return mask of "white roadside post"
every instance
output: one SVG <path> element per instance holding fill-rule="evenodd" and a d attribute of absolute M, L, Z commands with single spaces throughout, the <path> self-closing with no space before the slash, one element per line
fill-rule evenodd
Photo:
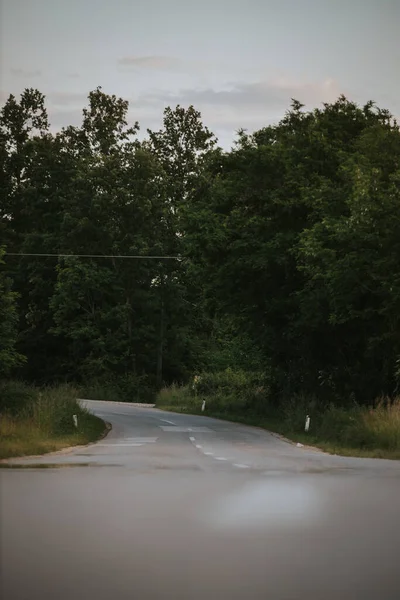
<path fill-rule="evenodd" d="M 74 413 L 73 418 L 74 425 L 77 429 L 78 425 L 78 419 L 76 414 L 75 415 Z"/>
<path fill-rule="evenodd" d="M 309 415 L 306 416 L 305 427 L 305 432 L 308 432 L 309 431 L 310 423 L 310 419 Z"/>
<path fill-rule="evenodd" d="M 203 412 L 205 411 L 206 401 L 204 400 L 202 404 L 202 406 L 201 411 Z"/>

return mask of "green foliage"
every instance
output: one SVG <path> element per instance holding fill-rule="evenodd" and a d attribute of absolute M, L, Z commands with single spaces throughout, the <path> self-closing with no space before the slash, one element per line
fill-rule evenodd
<path fill-rule="evenodd" d="M 37 396 L 33 405 L 33 419 L 40 429 L 48 433 L 48 435 L 56 435 L 69 434 L 74 432 L 75 428 L 72 415 L 76 414 L 78 418 L 78 424 L 80 416 L 85 412 L 77 402 L 77 390 L 69 384 L 55 387 L 46 387 L 37 392 Z"/>
<path fill-rule="evenodd" d="M 0 381 L 0 458 L 41 454 L 61 449 L 67 446 L 89 443 L 98 439 L 104 431 L 105 425 L 103 421 L 91 414 L 80 406 L 77 401 L 77 390 L 67 385 L 38 388 L 16 381 Z M 78 417 L 78 427 L 74 425 L 73 414 Z"/>
<path fill-rule="evenodd" d="M 369 103 L 361 108 L 341 97 L 334 103 L 308 113 L 296 101 L 281 123 L 248 136 L 242 133 L 234 151 L 216 157 L 211 170 L 213 175 L 200 193 L 194 194 L 191 209 L 185 212 L 187 252 L 198 267 L 197 276 L 205 281 L 205 293 L 219 314 L 229 314 L 242 332 L 246 333 L 262 351 L 269 369 L 275 398 L 279 401 L 299 393 L 322 398 L 322 402 L 349 403 L 355 399 L 360 403 L 368 403 L 381 393 L 394 394 L 397 387 L 396 362 L 400 354 L 398 332 L 399 296 L 397 283 L 400 260 L 399 231 L 399 182 L 400 131 L 388 114 Z"/>
<path fill-rule="evenodd" d="M 32 405 L 35 398 L 35 389 L 23 382 L 16 380 L 0 380 L 0 415 L 9 414 L 12 416 L 17 416 L 28 410 L 28 407 Z"/>
<path fill-rule="evenodd" d="M 9 374 L 17 367 L 23 363 L 24 358 L 16 349 L 17 334 L 18 316 L 16 304 L 17 294 L 11 290 L 11 279 L 6 277 L 3 270 L 0 273 L 0 375 L 5 376 Z M 4 264 L 3 260 L 4 250 L 0 247 L 0 268 Z"/>
<path fill-rule="evenodd" d="M 73 414 L 81 415 L 85 412 L 77 402 L 77 390 L 72 386 L 65 384 L 57 387 L 49 386 L 42 388 L 36 388 L 20 381 L 0 381 L 0 414 L 18 418 L 31 420 L 38 429 L 51 435 L 59 435 L 74 432 Z"/>
<path fill-rule="evenodd" d="M 261 372 L 253 372 L 241 370 L 234 370 L 228 367 L 225 371 L 215 372 L 205 372 L 198 376 L 198 380 L 194 380 L 191 384 L 192 395 L 197 395 L 203 398 L 206 398 L 212 409 L 221 412 L 233 413 L 243 411 L 249 413 L 260 414 L 267 410 L 270 395 L 268 381 L 266 375 Z"/>
<path fill-rule="evenodd" d="M 109 376 L 90 380 L 80 388 L 80 396 L 85 399 L 89 399 L 111 401 L 134 402 L 142 402 L 153 403 L 156 392 L 155 382 L 145 374 L 141 375 L 129 374 L 123 374 L 118 376 Z"/>
<path fill-rule="evenodd" d="M 157 405 L 171 407 L 186 411 L 199 412 L 204 399 L 207 404 L 207 414 L 232 415 L 238 414 L 257 415 L 265 414 L 269 407 L 269 391 L 268 384 L 265 374 L 232 369 L 228 368 L 224 371 L 218 372 L 203 372 L 197 376 L 186 386 L 173 385 L 160 391 L 157 397 Z"/>
<path fill-rule="evenodd" d="M 139 142 L 138 123 L 128 124 L 128 102 L 97 89 L 90 92 L 80 127 L 67 127 L 55 135 L 50 133 L 44 97 L 38 90 L 26 89 L 18 100 L 11 95 L 0 112 L 0 233 L 9 253 L 76 255 L 70 258 L 6 257 L 0 276 L 0 372 L 7 373 L 19 366 L 23 378 L 42 384 L 76 380 L 94 395 L 130 400 L 150 396 L 166 382 L 190 382 L 193 372 L 204 372 L 209 394 L 221 409 L 235 404 L 235 410 L 258 413 L 268 405 L 283 410 L 291 427 L 298 428 L 306 410 L 336 420 L 325 406 L 346 407 L 370 404 L 379 395 L 395 396 L 399 386 L 400 320 L 400 131 L 388 112 L 369 103 L 360 107 L 343 97 L 308 113 L 296 99 L 281 122 L 248 135 L 242 131 L 233 150 L 224 153 L 194 107 L 166 108 L 162 128 Z M 178 256 L 180 260 L 124 260 L 109 256 Z M 98 255 L 103 258 L 82 258 L 77 255 Z M 22 354 L 29 359 L 21 366 Z"/>

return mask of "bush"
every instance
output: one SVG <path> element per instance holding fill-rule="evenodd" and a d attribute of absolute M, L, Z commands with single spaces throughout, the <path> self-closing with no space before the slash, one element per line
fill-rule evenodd
<path fill-rule="evenodd" d="M 375 447 L 390 450 L 400 450 L 400 398 L 396 398 L 393 402 L 387 399 L 381 399 L 375 409 L 365 410 L 362 416 L 362 423 L 365 434 L 365 445 L 368 447 Z"/>
<path fill-rule="evenodd" d="M 23 413 L 27 414 L 36 396 L 35 389 L 20 381 L 0 381 L 0 414 L 7 414 L 11 416 L 17 416 Z"/>
<path fill-rule="evenodd" d="M 74 413 L 78 416 L 82 414 L 83 410 L 77 402 L 78 392 L 74 387 L 66 384 L 58 387 L 48 387 L 39 391 L 33 407 L 33 418 L 39 429 L 48 433 L 56 435 L 73 433 L 75 430 L 75 426 L 73 422 Z"/>
<path fill-rule="evenodd" d="M 236 412 L 245 411 L 249 413 L 261 413 L 267 411 L 269 388 L 266 375 L 260 372 L 251 372 L 240 370 L 234 370 L 229 368 L 223 371 L 203 373 L 195 380 L 191 383 L 191 393 L 204 397 L 213 409 L 223 412 Z"/>
<path fill-rule="evenodd" d="M 76 389 L 68 384 L 55 387 L 36 388 L 19 381 L 0 382 L 0 413 L 5 417 L 10 417 L 20 421 L 28 421 L 41 431 L 55 435 L 72 433 L 76 430 L 73 421 L 73 414 L 82 415 L 84 411 L 77 402 L 78 393 Z"/>
<path fill-rule="evenodd" d="M 80 388 L 80 394 L 82 398 L 97 400 L 132 402 L 153 402 L 155 397 L 156 391 L 155 385 L 147 375 L 124 374 L 119 376 L 108 376 L 104 378 L 93 380 Z"/>
<path fill-rule="evenodd" d="M 281 407 L 282 418 L 285 427 L 289 431 L 297 432 L 304 431 L 306 417 L 310 415 L 313 431 L 320 425 L 322 417 L 323 410 L 316 397 L 312 396 L 310 397 L 303 394 L 295 394 L 285 401 L 284 401 Z"/>
<path fill-rule="evenodd" d="M 104 430 L 104 422 L 81 407 L 77 400 L 77 390 L 71 386 L 65 385 L 40 389 L 26 386 L 17 382 L 10 382 L 6 386 L 2 384 L 1 388 L 13 392 L 2 397 L 17 399 L 18 403 L 13 402 L 13 413 L 9 410 L 0 415 L 0 458 L 38 454 L 59 450 L 63 447 L 78 444 L 84 444 L 97 440 Z M 73 414 L 78 416 L 78 428 L 74 425 Z"/>
<path fill-rule="evenodd" d="M 326 407 L 318 404 L 316 399 L 299 396 L 295 396 L 284 405 L 284 425 L 286 430 L 291 433 L 299 433 L 304 431 L 305 416 L 309 414 L 311 418 L 310 435 L 312 439 L 346 448 L 355 448 L 363 450 L 381 449 L 391 451 L 400 451 L 400 398 L 393 401 L 386 399 L 380 400 L 375 408 L 369 409 L 355 405 L 349 408 L 341 408 L 331 405 Z"/>
<path fill-rule="evenodd" d="M 173 385 L 161 389 L 157 397 L 157 404 L 161 406 L 179 409 L 184 411 L 192 409 L 195 413 L 197 408 L 199 408 L 199 402 L 201 403 L 191 392 L 189 386 L 180 386 L 176 384 L 171 384 Z"/>

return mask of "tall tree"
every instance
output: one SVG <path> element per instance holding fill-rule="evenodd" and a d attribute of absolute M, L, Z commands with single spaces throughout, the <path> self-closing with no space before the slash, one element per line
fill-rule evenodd
<path fill-rule="evenodd" d="M 11 290 L 11 281 L 5 274 L 3 269 L 5 250 L 0 247 L 0 342 L 0 377 L 8 376 L 14 370 L 24 362 L 24 357 L 16 349 L 17 336 L 18 314 L 16 304 L 17 294 Z"/>
<path fill-rule="evenodd" d="M 360 369 L 366 364 L 361 325 L 353 322 L 333 327 L 330 306 L 339 293 L 344 299 L 351 282 L 339 284 L 334 295 L 332 287 L 326 289 L 324 281 L 315 282 L 311 267 L 304 268 L 307 232 L 311 228 L 315 237 L 319 231 L 319 246 L 314 248 L 313 261 L 328 260 L 331 275 L 337 274 L 336 253 L 329 250 L 331 235 L 326 235 L 328 223 L 345 222 L 351 215 L 351 199 L 358 176 L 354 164 L 370 145 L 365 139 L 378 140 L 388 130 L 390 118 L 385 111 L 378 111 L 371 102 L 361 108 L 341 97 L 336 102 L 306 114 L 299 102 L 293 101 L 292 107 L 280 124 L 266 128 L 250 136 L 241 134 L 236 148 L 230 154 L 218 158 L 217 173 L 207 191 L 188 215 L 187 236 L 198 265 L 203 265 L 203 278 L 209 277 L 211 297 L 218 298 L 220 310 L 231 313 L 237 322 L 264 351 L 265 361 L 271 366 L 277 394 L 289 395 L 300 390 L 310 393 L 326 393 L 329 398 L 345 398 L 353 393 L 361 402 L 366 400 L 366 386 L 360 385 Z M 363 244 L 367 241 L 360 232 L 359 239 L 353 239 L 353 251 L 368 260 Z M 350 263 L 345 256 L 341 271 L 343 277 L 350 277 L 344 267 Z M 390 161 L 383 159 L 387 179 Z M 380 193 L 387 197 L 386 189 L 379 184 Z M 374 369 L 376 383 L 382 380 Z M 357 286 L 358 280 L 353 278 L 352 285 Z M 393 136 L 399 135 L 395 126 Z"/>

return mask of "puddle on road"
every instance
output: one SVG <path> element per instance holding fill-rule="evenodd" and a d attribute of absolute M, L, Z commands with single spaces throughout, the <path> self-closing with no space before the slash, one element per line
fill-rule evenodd
<path fill-rule="evenodd" d="M 320 496 L 313 485 L 304 481 L 260 481 L 246 484 L 238 493 L 231 493 L 219 499 L 217 503 L 208 508 L 207 515 L 202 514 L 215 529 L 236 529 L 253 527 L 293 525 L 295 523 L 303 524 L 309 520 L 315 521 L 316 517 L 321 513 L 322 505 Z"/>

